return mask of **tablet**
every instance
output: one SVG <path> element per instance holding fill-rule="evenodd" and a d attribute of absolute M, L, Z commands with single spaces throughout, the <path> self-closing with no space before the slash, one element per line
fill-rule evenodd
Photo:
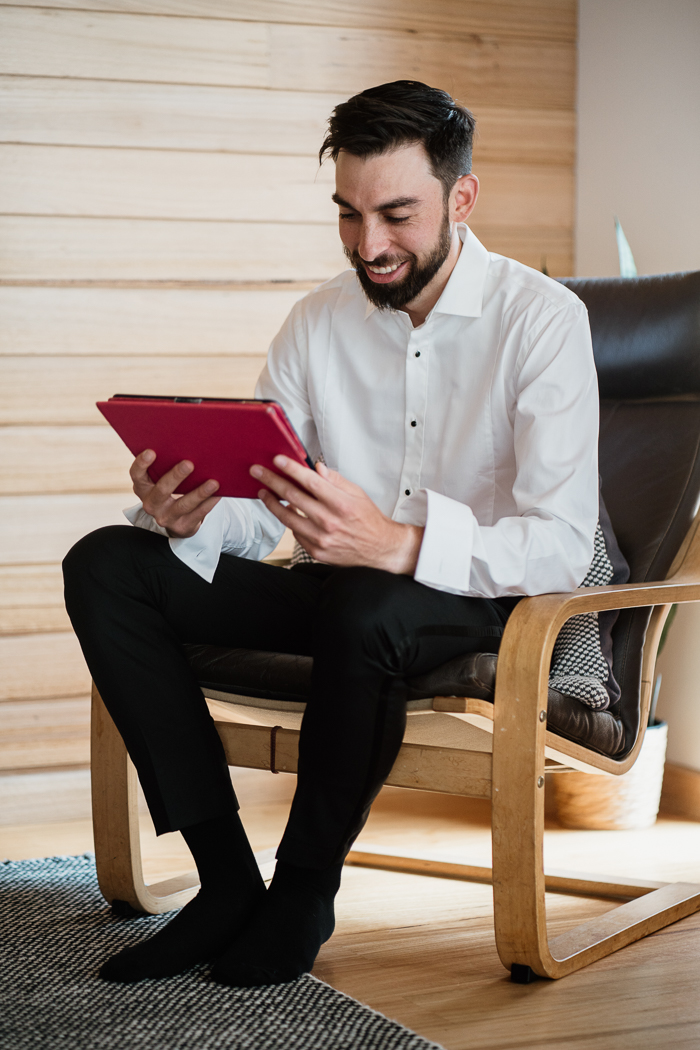
<path fill-rule="evenodd" d="M 156 459 L 147 472 L 154 482 L 184 458 L 194 463 L 194 470 L 175 491 L 183 494 L 212 478 L 220 485 L 216 495 L 256 499 L 262 483 L 250 475 L 249 468 L 256 463 L 273 470 L 273 457 L 282 454 L 314 470 L 314 466 L 281 406 L 274 401 L 185 397 L 165 397 L 117 394 L 106 401 L 96 403 L 98 408 L 135 456 L 149 448 L 155 451 Z"/>

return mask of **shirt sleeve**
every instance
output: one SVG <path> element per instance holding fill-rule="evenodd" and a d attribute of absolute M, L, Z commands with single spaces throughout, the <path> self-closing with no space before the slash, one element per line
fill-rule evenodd
<path fill-rule="evenodd" d="M 284 532 L 284 527 L 259 500 L 223 498 L 205 518 L 197 532 L 193 536 L 185 538 L 169 537 L 169 544 L 173 552 L 180 560 L 208 582 L 212 582 L 221 553 L 228 553 L 252 560 L 262 560 L 275 549 Z M 140 502 L 134 506 L 125 510 L 124 514 L 133 525 L 167 536 L 167 531 L 156 523 L 152 516 L 145 512 Z"/>
<path fill-rule="evenodd" d="M 488 525 L 480 524 L 469 506 L 428 489 L 412 496 L 411 520 L 426 526 L 415 575 L 416 581 L 451 593 L 482 597 L 520 596 L 572 590 L 579 586 L 591 562 L 598 511 L 598 478 L 597 457 L 599 398 L 587 314 L 582 304 L 572 303 L 549 310 L 532 328 L 518 356 L 514 371 L 513 439 L 517 472 L 512 492 L 515 513 Z"/>
<path fill-rule="evenodd" d="M 260 500 L 223 498 L 206 517 L 195 535 L 187 538 L 169 538 L 170 547 L 177 557 L 209 583 L 213 578 L 222 552 L 253 560 L 262 560 L 274 550 L 285 532 L 284 527 Z M 271 344 L 266 365 L 257 383 L 255 397 L 276 400 L 282 405 L 311 455 L 317 454 L 318 441 L 306 394 L 305 367 L 306 361 L 303 312 L 298 303 Z M 167 535 L 139 503 L 123 512 L 131 524 Z"/>

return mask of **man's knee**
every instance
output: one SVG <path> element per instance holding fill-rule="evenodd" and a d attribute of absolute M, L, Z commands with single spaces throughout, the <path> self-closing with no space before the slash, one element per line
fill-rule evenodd
<path fill-rule="evenodd" d="M 164 539 L 157 534 L 128 525 L 114 525 L 99 529 L 83 537 L 72 547 L 63 560 L 63 570 L 66 598 L 67 603 L 74 593 L 85 592 L 85 588 L 112 586 L 122 574 L 127 576 L 139 573 L 139 564 L 144 554 L 148 555 L 153 547 L 162 546 Z"/>

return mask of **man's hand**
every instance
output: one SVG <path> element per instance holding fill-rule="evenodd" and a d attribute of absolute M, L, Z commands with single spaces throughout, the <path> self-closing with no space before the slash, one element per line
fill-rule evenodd
<path fill-rule="evenodd" d="M 328 564 L 342 566 L 360 565 L 378 568 L 399 574 L 411 574 L 415 571 L 423 535 L 423 528 L 395 522 L 382 513 L 362 489 L 319 462 L 315 472 L 283 456 L 277 456 L 273 462 L 288 477 L 283 477 L 258 465 L 251 467 L 251 474 L 267 486 L 257 494 L 268 509 L 286 526 L 290 528 L 301 545 L 313 558 Z"/>
<path fill-rule="evenodd" d="M 182 461 L 165 474 L 154 484 L 148 475 L 147 468 L 155 461 L 156 453 L 149 449 L 141 453 L 135 460 L 130 469 L 134 492 L 142 502 L 144 510 L 152 516 L 159 525 L 165 528 L 171 537 L 182 538 L 195 535 L 205 517 L 219 501 L 220 497 L 213 495 L 219 487 L 219 483 L 211 479 L 185 495 L 173 496 L 174 491 L 195 468 L 190 461 Z"/>

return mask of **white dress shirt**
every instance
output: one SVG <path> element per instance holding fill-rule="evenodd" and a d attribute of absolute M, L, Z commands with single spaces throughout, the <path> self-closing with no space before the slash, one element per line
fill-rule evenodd
<path fill-rule="evenodd" d="M 379 310 L 369 304 L 352 269 L 325 283 L 297 303 L 272 344 L 255 395 L 280 402 L 313 459 L 322 454 L 327 465 L 362 487 L 383 512 L 397 521 L 426 526 L 414 578 L 420 583 L 454 594 L 489 597 L 565 591 L 579 586 L 591 562 L 598 511 L 598 391 L 586 307 L 565 287 L 511 259 L 488 252 L 465 225 L 461 225 L 461 253 L 441 297 L 423 324 L 414 328 L 406 312 Z M 210 582 L 222 551 L 257 560 L 272 552 L 285 529 L 258 500 L 222 499 L 192 538 L 169 540 L 175 555 Z M 133 524 L 162 531 L 138 505 L 126 512 Z"/>

